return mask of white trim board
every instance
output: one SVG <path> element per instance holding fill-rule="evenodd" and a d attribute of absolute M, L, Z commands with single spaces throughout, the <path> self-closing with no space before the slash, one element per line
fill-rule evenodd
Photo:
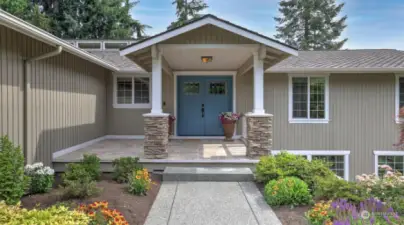
<path fill-rule="evenodd" d="M 344 178 L 345 180 L 349 180 L 349 176 L 350 170 L 349 172 L 350 164 L 350 151 L 348 150 L 273 150 L 270 152 L 274 155 L 276 155 L 283 151 L 285 151 L 292 154 L 299 155 L 304 155 L 308 157 L 306 158 L 310 161 L 312 160 L 312 156 L 344 156 Z"/>
<path fill-rule="evenodd" d="M 378 157 L 381 156 L 404 156 L 404 151 L 384 150 L 375 150 L 374 152 L 373 150 L 374 156 L 374 171 L 377 176 L 378 174 Z"/>
<path fill-rule="evenodd" d="M 261 36 L 245 30 L 238 27 L 222 21 L 212 16 L 208 15 L 206 17 L 190 23 L 186 25 L 173 30 L 169 31 L 165 33 L 159 34 L 143 42 L 134 45 L 124 49 L 120 51 L 120 55 L 123 56 L 139 50 L 153 45 L 179 35 L 190 31 L 209 24 L 213 25 L 228 31 L 239 35 L 265 45 L 279 50 L 289 54 L 297 56 L 298 55 L 298 51 L 292 48 L 286 46 L 274 41 L 268 39 Z"/>
<path fill-rule="evenodd" d="M 404 74 L 395 74 L 395 116 L 394 116 L 396 123 L 400 123 L 399 118 L 398 116 L 400 108 L 399 106 L 400 100 L 400 84 L 399 80 L 400 78 L 404 78 Z"/>
<path fill-rule="evenodd" d="M 288 74 L 288 122 L 291 123 L 300 123 L 305 124 L 303 123 L 314 124 L 326 124 L 330 122 L 329 116 L 330 112 L 329 107 L 330 104 L 329 99 L 329 74 Z M 310 78 L 314 78 L 318 77 L 326 79 L 325 80 L 325 89 L 324 98 L 325 104 L 324 108 L 325 118 L 323 119 L 300 118 L 293 118 L 293 87 L 292 78 L 294 78 L 297 77 L 307 78 L 307 94 L 309 97 L 310 93 Z M 310 99 L 308 96 L 307 101 L 307 115 L 309 118 L 310 114 Z"/>
<path fill-rule="evenodd" d="M 78 150 L 84 148 L 101 141 L 105 140 L 107 136 L 103 136 L 98 138 L 90 140 L 91 141 L 84 142 L 80 144 L 69 147 L 70 148 L 63 149 L 53 153 L 52 156 L 53 159 L 67 154 Z"/>
<path fill-rule="evenodd" d="M 177 119 L 178 121 L 178 116 L 177 107 L 178 109 L 177 99 L 178 95 L 177 90 L 177 81 L 178 76 L 226 76 L 224 75 L 232 76 L 233 84 L 232 83 L 233 89 L 233 111 L 235 114 L 237 109 L 236 102 L 236 98 L 237 92 L 236 85 L 237 71 L 173 71 L 174 77 L 173 81 L 174 83 L 174 115 Z M 178 124 L 178 122 L 176 122 L 174 128 L 174 136 L 177 136 Z M 237 126 L 236 124 L 235 133 L 237 132 Z"/>

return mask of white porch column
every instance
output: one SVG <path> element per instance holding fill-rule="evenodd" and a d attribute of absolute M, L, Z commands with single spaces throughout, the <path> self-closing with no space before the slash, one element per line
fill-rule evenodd
<path fill-rule="evenodd" d="M 152 92 L 151 101 L 152 105 L 151 114 L 161 114 L 163 113 L 162 108 L 162 54 L 159 50 L 156 45 L 153 45 L 151 49 L 152 51 Z"/>
<path fill-rule="evenodd" d="M 265 114 L 264 103 L 264 63 L 263 58 L 266 56 L 263 56 L 264 52 L 261 47 L 258 51 L 253 53 L 253 65 L 254 75 L 253 79 L 254 87 L 253 85 L 254 90 L 254 94 L 253 97 L 254 99 L 253 104 L 254 102 L 253 109 L 253 114 Z"/>

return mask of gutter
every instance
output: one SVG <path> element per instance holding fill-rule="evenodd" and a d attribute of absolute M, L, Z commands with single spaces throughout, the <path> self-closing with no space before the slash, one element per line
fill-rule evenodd
<path fill-rule="evenodd" d="M 37 61 L 45 59 L 56 56 L 61 54 L 63 50 L 63 46 L 57 46 L 57 48 L 53 51 L 37 56 L 30 58 L 24 60 L 23 81 L 24 82 L 23 91 L 23 149 L 26 161 L 27 164 L 31 164 L 34 163 L 34 158 L 32 154 L 28 150 L 28 118 L 29 114 L 28 109 L 28 92 L 30 91 L 31 87 L 31 74 L 30 67 L 31 63 Z"/>
<path fill-rule="evenodd" d="M 8 13 L 1 9 L 0 10 L 0 24 L 1 24 L 18 32 L 40 41 L 46 44 L 57 47 L 62 46 L 64 51 L 68 52 L 81 58 L 89 61 L 105 68 L 112 71 L 119 71 L 119 68 L 112 64 L 102 59 L 97 57 L 86 51 L 73 46 L 69 43 L 25 21 Z"/>

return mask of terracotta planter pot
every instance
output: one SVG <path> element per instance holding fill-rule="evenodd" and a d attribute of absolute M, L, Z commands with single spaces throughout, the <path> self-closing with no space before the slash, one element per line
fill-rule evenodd
<path fill-rule="evenodd" d="M 230 122 L 232 123 L 222 123 L 222 124 L 224 131 L 225 140 L 232 140 L 233 134 L 234 134 L 235 126 L 235 122 Z"/>

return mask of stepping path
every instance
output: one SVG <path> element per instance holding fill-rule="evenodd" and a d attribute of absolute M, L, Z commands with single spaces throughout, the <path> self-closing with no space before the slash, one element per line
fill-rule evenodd
<path fill-rule="evenodd" d="M 253 182 L 245 182 L 183 181 L 163 181 L 157 197 L 147 218 L 145 225 L 281 225 L 281 223 L 272 210 L 266 203 L 263 197 Z"/>

